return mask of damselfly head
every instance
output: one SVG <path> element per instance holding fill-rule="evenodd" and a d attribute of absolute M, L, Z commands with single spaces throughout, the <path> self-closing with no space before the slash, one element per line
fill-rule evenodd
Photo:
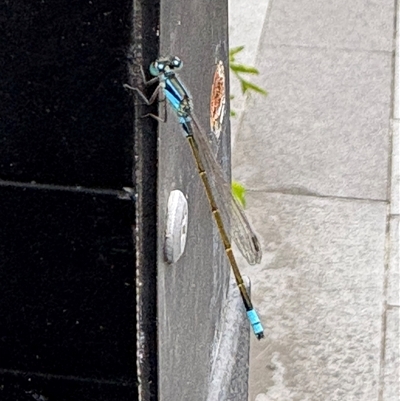
<path fill-rule="evenodd" d="M 169 56 L 171 57 L 164 58 L 160 58 L 151 64 L 149 70 L 151 75 L 153 76 L 157 76 L 166 72 L 171 71 L 169 70 L 179 69 L 181 68 L 183 64 L 181 60 L 176 56 Z"/>

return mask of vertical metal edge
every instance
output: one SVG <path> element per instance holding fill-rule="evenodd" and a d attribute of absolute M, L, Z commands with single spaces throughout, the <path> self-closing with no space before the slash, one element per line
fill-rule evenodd
<path fill-rule="evenodd" d="M 158 399 L 158 360 L 157 337 L 157 123 L 151 119 L 142 119 L 143 109 L 141 102 L 134 96 L 134 119 L 133 123 L 134 137 L 134 164 L 133 179 L 135 191 L 136 210 L 134 233 L 136 248 L 136 339 L 137 351 L 136 360 L 138 383 L 138 399 L 142 401 L 154 401 Z M 146 66 L 150 60 L 154 59 L 158 56 L 159 42 L 157 31 L 159 20 L 159 1 L 133 0 L 131 46 L 129 50 L 129 65 L 130 85 L 135 86 L 141 84 L 140 66 Z"/>

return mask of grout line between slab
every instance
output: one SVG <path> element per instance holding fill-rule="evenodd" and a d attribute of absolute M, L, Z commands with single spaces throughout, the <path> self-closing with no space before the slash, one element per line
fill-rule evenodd
<path fill-rule="evenodd" d="M 387 205 L 385 235 L 384 273 L 383 278 L 383 296 L 382 305 L 381 328 L 381 349 L 379 369 L 378 401 L 384 401 L 385 385 L 385 379 L 387 344 L 387 322 L 389 306 L 387 302 L 389 283 L 389 276 L 391 260 L 391 229 L 390 231 L 392 204 L 393 198 L 391 190 L 394 190 L 392 181 L 393 167 L 393 131 L 393 121 L 399 117 L 398 106 L 399 108 L 399 66 L 399 60 L 400 53 L 399 48 L 400 44 L 399 31 L 399 7 L 398 0 L 395 0 L 395 9 L 393 25 L 394 38 L 393 41 L 394 45 L 392 61 L 391 107 L 390 114 L 391 118 L 390 125 L 389 148 L 387 172 L 387 197 L 389 201 Z"/>
<path fill-rule="evenodd" d="M 400 210 L 400 145 L 400 140 L 399 136 L 400 128 L 400 119 L 393 119 L 391 126 L 391 172 L 390 170 L 391 178 L 390 198 L 391 202 L 391 215 L 399 214 Z"/>
<path fill-rule="evenodd" d="M 387 302 L 388 284 L 388 278 L 390 259 L 390 203 L 388 203 L 387 208 L 386 215 L 385 238 L 384 263 L 383 286 L 383 291 L 381 323 L 381 348 L 379 368 L 378 400 L 383 401 L 385 368 L 386 348 L 387 319 L 387 314 L 388 306 Z"/>
<path fill-rule="evenodd" d="M 291 191 L 290 189 L 286 190 L 279 190 L 257 189 L 246 189 L 246 193 L 255 193 L 276 194 L 294 196 L 303 197 L 307 197 L 321 199 L 337 200 L 348 201 L 352 201 L 372 203 L 377 203 L 388 204 L 389 202 L 388 200 L 380 199 L 363 198 L 349 197 L 333 195 L 325 195 L 309 192 L 311 193 Z"/>

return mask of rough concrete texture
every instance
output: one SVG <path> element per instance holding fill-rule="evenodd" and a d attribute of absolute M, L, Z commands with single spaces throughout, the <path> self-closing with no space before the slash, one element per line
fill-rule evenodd
<path fill-rule="evenodd" d="M 399 254 L 399 246 L 400 238 L 399 234 L 400 216 L 392 216 L 390 222 L 389 253 L 388 280 L 387 303 L 392 306 L 400 307 L 399 286 L 400 280 L 399 267 L 400 263 Z"/>
<path fill-rule="evenodd" d="M 270 0 L 263 1 L 255 0 L 249 0 L 245 2 L 234 1 L 234 9 L 229 16 L 230 20 L 229 41 L 233 44 L 231 48 L 245 44 L 245 48 L 234 57 L 236 62 L 252 66 L 255 64 L 259 40 L 262 34 L 263 24 Z M 245 108 L 246 97 L 240 92 L 240 82 L 236 79 L 230 79 L 230 92 L 235 95 L 230 104 L 231 109 L 236 113 L 236 118 L 231 118 L 231 142 L 233 148 L 236 138 L 237 128 Z M 249 10 L 251 10 L 251 18 L 249 18 Z M 245 42 L 242 38 L 246 38 Z"/>
<path fill-rule="evenodd" d="M 396 215 L 400 214 L 400 120 L 394 120 L 392 126 L 392 157 L 391 180 L 391 197 L 390 201 L 391 207 L 391 214 Z"/>
<path fill-rule="evenodd" d="M 270 93 L 266 98 L 254 94 L 244 103 L 243 112 L 234 126 L 236 138 L 233 150 L 233 178 L 243 183 L 247 190 L 248 214 L 261 240 L 264 254 L 261 265 L 244 269 L 252 281 L 252 297 L 266 327 L 264 342 L 253 341 L 251 347 L 249 401 L 332 401 L 336 400 L 373 401 L 396 401 L 400 399 L 399 384 L 399 126 L 400 107 L 398 50 L 394 58 L 393 49 L 399 46 L 394 24 L 396 11 L 394 1 L 348 1 L 324 2 L 277 0 L 266 1 L 262 28 L 256 24 L 260 16 L 236 0 L 230 0 L 230 20 L 235 22 L 230 47 L 245 45 L 250 60 L 240 59 L 245 64 L 255 64 L 261 74 L 252 80 Z M 251 20 L 255 24 L 253 33 L 248 32 Z M 246 34 L 239 35 L 242 26 Z"/>
<path fill-rule="evenodd" d="M 257 83 L 266 87 L 270 95 L 266 98 L 253 96 L 248 104 L 234 150 L 234 177 L 250 189 L 260 189 L 273 191 L 333 196 L 373 199 L 386 199 L 389 134 L 391 66 L 391 53 L 382 54 L 319 49 L 286 47 L 272 48 L 261 45 L 257 67 L 261 70 Z M 259 161 L 249 165 L 248 160 Z"/>
<path fill-rule="evenodd" d="M 373 400 L 379 390 L 373 384 L 379 374 L 381 321 L 386 204 L 363 201 L 354 202 L 343 200 L 276 194 L 253 193 L 247 198 L 251 207 L 247 210 L 263 242 L 264 259 L 261 268 L 248 268 L 245 273 L 253 278 L 253 299 L 259 310 L 266 326 L 266 341 L 254 342 L 251 352 L 253 371 L 250 392 L 250 400 L 284 400 L 342 400 L 344 396 L 359 397 L 354 399 Z"/>
<path fill-rule="evenodd" d="M 294 2 L 290 0 L 274 0 L 272 6 L 268 28 L 264 33 L 264 37 L 270 44 L 315 47 L 342 48 L 358 50 L 381 51 L 391 51 L 393 40 L 394 10 L 395 0 L 388 0 L 383 2 L 376 0 L 366 2 L 362 0 L 337 0 L 333 2 L 316 2 L 312 0 L 298 0 Z"/>
<path fill-rule="evenodd" d="M 386 326 L 385 348 L 384 365 L 384 375 L 383 400 L 386 401 L 398 401 L 400 392 L 399 374 L 400 366 L 400 360 L 399 339 L 398 334 L 400 329 L 399 325 L 400 315 L 400 311 L 398 307 L 396 308 L 391 308 L 387 311 Z"/>

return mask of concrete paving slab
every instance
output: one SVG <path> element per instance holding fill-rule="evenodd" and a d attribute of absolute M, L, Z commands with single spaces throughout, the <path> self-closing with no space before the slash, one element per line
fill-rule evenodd
<path fill-rule="evenodd" d="M 265 20 L 267 17 L 267 11 L 271 0 L 262 1 L 256 0 L 249 0 L 245 2 L 238 0 L 229 0 L 229 44 L 230 48 L 244 46 L 244 50 L 236 56 L 236 60 L 240 63 L 250 66 L 254 66 L 256 61 L 257 51 Z M 231 143 L 233 144 L 235 140 L 237 131 L 245 106 L 246 96 L 242 94 L 239 80 L 231 74 L 230 83 L 230 93 L 235 96 L 230 103 L 231 109 L 235 111 L 236 117 L 231 119 Z"/>
<path fill-rule="evenodd" d="M 390 229 L 389 250 L 388 250 L 390 257 L 389 261 L 388 278 L 388 283 L 387 304 L 394 306 L 400 306 L 400 270 L 399 247 L 399 243 L 400 239 L 399 234 L 400 216 L 392 216 L 390 223 Z"/>
<path fill-rule="evenodd" d="M 400 215 L 400 120 L 394 120 L 392 124 L 392 156 L 391 179 L 391 192 L 390 196 L 391 208 L 391 215 Z"/>
<path fill-rule="evenodd" d="M 355 49 L 392 51 L 393 42 L 394 12 L 395 0 L 378 1 L 351 0 L 351 7 L 348 0 L 337 0 L 333 2 L 306 0 L 275 0 L 272 5 L 268 33 L 265 37 L 268 44 L 280 45 L 329 47 Z"/>
<path fill-rule="evenodd" d="M 236 143 L 233 160 L 234 170 L 233 177 L 250 189 L 306 194 L 374 199 L 387 199 L 387 182 L 389 138 L 389 124 L 391 89 L 391 54 L 343 51 L 306 48 L 270 48 L 265 46 L 260 49 L 258 67 L 261 73 L 256 83 L 265 86 L 269 92 L 268 98 L 254 98 L 249 101 Z"/>
<path fill-rule="evenodd" d="M 385 357 L 384 362 L 384 378 L 383 401 L 398 401 L 400 398 L 400 338 L 399 334 L 400 328 L 400 307 L 395 307 L 387 310 L 386 321 Z"/>
<path fill-rule="evenodd" d="M 237 59 L 241 62 L 247 65 L 252 65 L 256 62 L 257 51 L 265 20 L 270 0 L 260 2 L 259 0 L 250 0 L 245 2 L 238 0 L 229 0 L 229 38 L 230 48 L 245 45 L 244 50 L 238 54 Z"/>
<path fill-rule="evenodd" d="M 377 399 L 380 358 L 380 342 L 384 269 L 386 202 L 357 201 L 250 192 L 248 196 L 248 213 L 261 239 L 264 255 L 261 267 L 246 267 L 243 272 L 252 278 L 252 298 L 264 321 L 266 340 L 252 343 L 250 370 L 250 401 L 299 401 L 362 400 L 369 401 Z"/>
<path fill-rule="evenodd" d="M 396 10 L 397 17 L 396 18 L 395 41 L 395 60 L 394 81 L 394 85 L 393 108 L 393 119 L 400 119 L 400 40 L 399 36 L 400 32 L 400 23 L 399 12 L 400 11 Z"/>

